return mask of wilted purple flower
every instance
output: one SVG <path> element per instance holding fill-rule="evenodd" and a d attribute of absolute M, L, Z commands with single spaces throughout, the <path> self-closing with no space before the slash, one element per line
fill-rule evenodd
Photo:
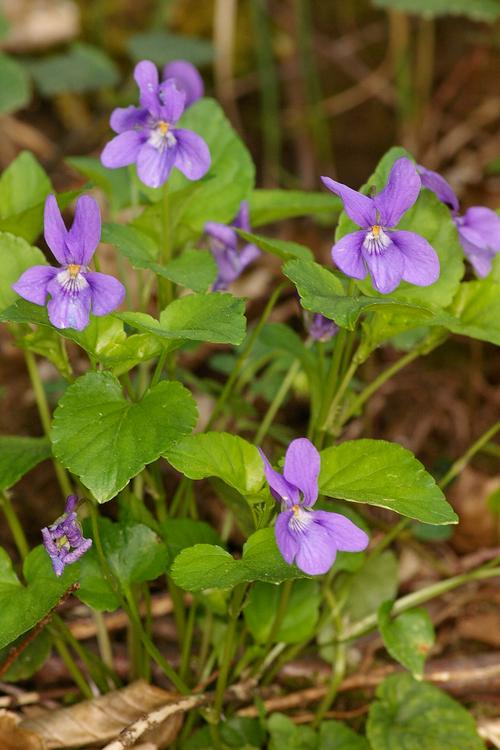
<path fill-rule="evenodd" d="M 23 298 L 37 305 L 45 305 L 48 293 L 51 297 L 47 305 L 49 319 L 54 326 L 60 329 L 71 328 L 82 331 L 88 324 L 90 311 L 97 316 L 105 315 L 120 306 L 125 294 L 124 286 L 115 278 L 106 274 L 90 271 L 89 264 L 99 243 L 101 234 L 101 220 L 99 206 L 93 198 L 85 195 L 78 198 L 73 224 L 70 230 L 66 229 L 54 195 L 50 195 L 46 199 L 44 217 L 44 236 L 48 245 L 61 267 L 57 268 L 45 265 L 35 266 L 24 272 L 12 288 Z"/>
<path fill-rule="evenodd" d="M 204 95 L 204 85 L 202 77 L 194 65 L 187 61 L 183 60 L 174 60 L 163 67 L 163 80 L 173 79 L 177 87 L 180 91 L 185 93 L 185 107 L 188 107 Z"/>
<path fill-rule="evenodd" d="M 65 566 L 75 562 L 92 546 L 92 540 L 83 537 L 81 527 L 78 521 L 75 509 L 78 501 L 76 496 L 71 495 L 67 497 L 65 512 L 52 525 L 41 530 L 44 546 L 51 559 L 54 571 L 57 576 L 62 575 Z"/>
<path fill-rule="evenodd" d="M 438 280 L 440 268 L 438 256 L 426 239 L 412 232 L 391 229 L 396 226 L 405 212 L 415 203 L 422 185 L 414 165 L 409 159 L 403 157 L 394 162 L 385 188 L 373 197 L 369 197 L 327 177 L 321 177 L 324 185 L 342 199 L 346 213 L 362 230 L 346 235 L 332 247 L 332 258 L 337 265 L 346 275 L 362 280 L 369 271 L 375 289 L 383 294 L 392 292 L 402 280 L 420 286 L 427 286 Z"/>
<path fill-rule="evenodd" d="M 335 322 L 324 316 L 320 313 L 316 313 L 312 315 L 309 315 L 306 323 L 310 337 L 315 341 L 325 342 L 329 340 L 339 332 L 339 328 L 335 323 Z"/>
<path fill-rule="evenodd" d="M 500 217 L 491 209 L 484 207 L 471 207 L 461 216 L 455 215 L 454 220 L 458 230 L 460 240 L 465 253 L 476 273 L 481 278 L 486 276 L 490 273 L 494 256 L 500 252 Z"/>
<path fill-rule="evenodd" d="M 210 239 L 210 249 L 218 267 L 218 275 L 213 287 L 213 291 L 224 290 L 238 278 L 246 267 L 261 254 L 259 250 L 254 244 L 241 244 L 239 236 L 235 230 L 241 229 L 247 232 L 251 231 L 249 219 L 249 207 L 247 201 L 243 201 L 237 215 L 230 226 L 214 222 L 205 223 L 205 231 Z"/>
<path fill-rule="evenodd" d="M 192 131 L 174 127 L 185 109 L 186 93 L 178 89 L 173 78 L 160 84 L 156 66 L 151 61 L 141 61 L 135 68 L 134 76 L 140 90 L 140 107 L 117 108 L 113 112 L 110 119 L 111 128 L 118 134 L 105 147 L 101 155 L 103 165 L 110 168 L 117 168 L 136 163 L 138 176 L 149 187 L 157 188 L 166 181 L 173 167 L 177 167 L 189 180 L 198 180 L 208 171 L 211 161 L 209 149 L 202 137 Z"/>
<path fill-rule="evenodd" d="M 417 172 L 420 175 L 422 186 L 434 192 L 439 199 L 444 203 L 453 211 L 458 211 L 459 207 L 459 201 L 452 187 L 439 173 L 427 169 L 421 165 L 416 165 Z"/>
<path fill-rule="evenodd" d="M 345 517 L 336 513 L 320 510 L 311 510 L 318 497 L 318 479 L 320 468 L 320 454 L 308 439 L 300 438 L 291 442 L 286 452 L 283 476 L 273 469 L 263 452 L 259 449 L 264 464 L 265 476 L 275 499 L 281 503 L 281 510 L 275 523 L 275 534 L 278 547 L 287 564 L 295 563 L 304 572 L 310 575 L 319 575 L 327 572 L 334 563 L 337 551 L 361 551 L 367 547 L 369 540 L 367 534 Z"/>

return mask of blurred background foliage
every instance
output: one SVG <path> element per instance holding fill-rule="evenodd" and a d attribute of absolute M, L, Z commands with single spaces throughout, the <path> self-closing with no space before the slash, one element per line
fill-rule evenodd
<path fill-rule="evenodd" d="M 133 64 L 146 57 L 160 65 L 177 58 L 188 59 L 201 69 L 209 94 L 216 95 L 254 155 L 261 185 L 319 189 L 319 174 L 335 175 L 354 185 L 361 184 L 387 148 L 397 142 L 410 149 L 421 163 L 445 173 L 462 197 L 466 192 L 471 201 L 492 205 L 499 187 L 498 128 L 500 113 L 498 82 L 500 35 L 500 0 L 248 0 L 0 0 L 0 166 L 5 167 L 21 149 L 31 149 L 52 175 L 58 188 L 70 188 L 77 177 L 63 161 L 72 154 L 97 154 L 109 135 L 108 118 L 112 107 L 134 102 Z"/>

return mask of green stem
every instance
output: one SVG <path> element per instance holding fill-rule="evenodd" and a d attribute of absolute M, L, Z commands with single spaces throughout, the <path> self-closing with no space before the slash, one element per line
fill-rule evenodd
<path fill-rule="evenodd" d="M 130 592 L 125 591 L 126 600 L 128 605 L 127 610 L 130 618 L 133 624 L 137 629 L 141 636 L 141 641 L 149 655 L 158 665 L 180 693 L 187 694 L 190 692 L 189 688 L 181 678 L 177 674 L 152 641 L 143 628 L 141 619 L 134 598 Z"/>
<path fill-rule="evenodd" d="M 151 388 L 155 386 L 159 381 L 168 358 L 168 354 L 169 354 L 168 350 L 164 350 L 161 354 L 158 360 L 150 385 Z"/>
<path fill-rule="evenodd" d="M 213 712 L 217 720 L 220 720 L 221 711 L 229 673 L 234 653 L 234 646 L 239 614 L 241 607 L 247 588 L 247 584 L 240 584 L 234 589 L 230 611 L 230 618 L 225 637 L 223 654 L 220 666 L 220 670 L 216 686 Z"/>
<path fill-rule="evenodd" d="M 209 431 L 222 410 L 229 397 L 238 378 L 239 374 L 259 335 L 278 299 L 285 285 L 284 282 L 276 288 L 269 299 L 261 317 L 249 336 L 218 399 L 215 405 L 207 425 L 204 431 Z"/>
<path fill-rule="evenodd" d="M 88 684 L 72 656 L 69 650 L 61 637 L 52 630 L 54 644 L 57 650 L 76 685 L 78 686 L 84 698 L 91 700 L 94 696 Z"/>
<path fill-rule="evenodd" d="M 320 410 L 318 416 L 316 435 L 316 445 L 321 449 L 326 433 L 324 428 L 329 412 L 329 408 L 334 396 L 337 385 L 341 361 L 346 339 L 347 333 L 345 329 L 341 329 L 336 336 L 334 347 L 333 354 L 324 389 L 324 394 Z"/>
<path fill-rule="evenodd" d="M 396 601 L 392 610 L 393 615 L 399 614 L 413 607 L 418 606 L 436 597 L 453 590 L 458 587 L 474 580 L 482 580 L 494 577 L 500 576 L 500 567 L 490 568 L 484 566 L 471 571 L 439 582 L 402 597 Z M 376 628 L 377 624 L 377 614 L 375 613 L 345 629 L 342 635 L 338 640 L 341 642 L 352 640 L 358 638 Z"/>
<path fill-rule="evenodd" d="M 326 598 L 330 606 L 331 614 L 339 641 L 336 645 L 336 650 L 330 682 L 328 689 L 318 708 L 314 721 L 314 726 L 318 725 L 330 708 L 335 699 L 340 685 L 344 677 L 346 669 L 346 647 L 344 643 L 340 642 L 340 637 L 342 632 L 341 605 L 336 600 L 330 588 L 326 585 L 323 590 Z"/>
<path fill-rule="evenodd" d="M 500 430 L 500 421 L 497 422 L 473 443 L 463 456 L 453 463 L 453 464 L 443 478 L 440 480 L 439 485 L 442 488 L 450 484 L 461 472 L 470 461 L 472 457 L 482 449 Z"/>
<path fill-rule="evenodd" d="M 287 374 L 283 380 L 260 425 L 254 440 L 255 445 L 260 445 L 271 425 L 277 412 L 281 406 L 296 376 L 300 369 L 300 360 L 295 360 L 290 367 Z"/>
<path fill-rule="evenodd" d="M 23 529 L 20 523 L 7 491 L 0 494 L 0 504 L 4 513 L 7 523 L 10 529 L 21 558 L 24 560 L 29 551 L 29 546 Z"/>
<path fill-rule="evenodd" d="M 352 402 L 348 409 L 345 411 L 340 420 L 341 427 L 351 416 L 359 411 L 359 410 L 380 387 L 395 374 L 412 362 L 422 354 L 419 348 L 409 352 L 381 373 L 368 385 L 361 392 Z"/>
<path fill-rule="evenodd" d="M 170 232 L 169 202 L 168 191 L 168 180 L 164 185 L 162 192 L 162 211 L 161 215 L 162 223 L 162 244 L 160 256 L 162 265 L 166 265 L 171 260 L 172 252 Z M 160 309 L 162 310 L 172 301 L 174 294 L 173 284 L 170 280 L 163 277 L 158 277 L 158 284 Z"/>
<path fill-rule="evenodd" d="M 114 670 L 113 652 L 112 649 L 111 642 L 102 611 L 92 610 L 92 613 L 96 627 L 98 647 L 101 658 L 106 667 L 111 670 Z"/>
<path fill-rule="evenodd" d="M 192 645 L 195 621 L 196 621 L 196 602 L 193 600 L 190 607 L 186 623 L 186 627 L 183 634 L 181 654 L 180 678 L 185 681 L 186 681 L 189 670 Z"/>
<path fill-rule="evenodd" d="M 42 381 L 38 370 L 34 356 L 31 352 L 25 350 L 24 354 L 27 367 L 34 393 L 41 422 L 46 436 L 50 439 L 51 429 L 51 416 L 49 407 Z M 54 459 L 53 464 L 56 475 L 62 491 L 65 496 L 72 494 L 72 488 L 67 474 L 64 468 Z"/>

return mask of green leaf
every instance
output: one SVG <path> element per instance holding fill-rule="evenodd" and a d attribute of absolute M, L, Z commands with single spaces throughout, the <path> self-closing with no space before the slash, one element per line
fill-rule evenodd
<path fill-rule="evenodd" d="M 344 607 L 344 611 L 352 622 L 356 622 L 377 611 L 382 603 L 396 596 L 398 583 L 397 577 L 398 569 L 396 557 L 390 550 L 386 550 L 376 557 L 366 560 L 358 570 L 343 581 L 339 578 L 338 589 L 346 588 L 347 594 Z"/>
<path fill-rule="evenodd" d="M 116 246 L 120 251 L 130 262 L 134 268 L 151 270 L 155 273 L 176 283 L 198 292 L 205 292 L 214 281 L 217 274 L 217 266 L 210 252 L 206 250 L 189 249 L 165 265 L 159 263 L 159 245 L 147 234 L 134 227 L 110 223 L 103 225 L 102 241 Z"/>
<path fill-rule="evenodd" d="M 65 92 L 82 93 L 113 86 L 119 81 L 119 73 L 116 65 L 100 48 L 79 42 L 73 44 L 66 53 L 54 55 L 41 59 L 31 60 L 26 63 L 29 71 L 33 77 L 36 85 L 42 95 L 48 97 Z"/>
<path fill-rule="evenodd" d="M 478 736 L 473 717 L 459 703 L 437 688 L 429 684 L 417 681 L 407 674 L 390 675 L 376 690 L 377 700 L 371 705 L 367 726 L 367 735 L 373 750 L 398 750 L 402 747 L 406 750 L 464 750 L 485 750 L 485 746 Z"/>
<path fill-rule="evenodd" d="M 3 172 L 0 178 L 0 219 L 2 220 L 21 213 L 27 209 L 42 204 L 52 189 L 51 183 L 45 171 L 31 152 L 22 151 L 9 165 Z"/>
<path fill-rule="evenodd" d="M 392 600 L 382 604 L 378 612 L 378 626 L 386 648 L 390 655 L 412 673 L 417 678 L 422 676 L 426 658 L 435 641 L 435 635 L 433 625 L 426 609 L 416 608 L 402 613 L 394 619 L 391 618 Z"/>
<path fill-rule="evenodd" d="M 6 646 L 31 629 L 55 607 L 65 592 L 77 580 L 79 568 L 78 564 L 68 566 L 61 577 L 57 577 L 53 571 L 50 559 L 43 546 L 39 545 L 31 551 L 24 562 L 24 575 L 28 586 L 22 586 L 12 568 L 12 564 L 6 552 L 0 548 L 0 609 L 2 613 L 0 620 L 0 648 Z"/>
<path fill-rule="evenodd" d="M 35 438 L 11 436 L 0 436 L 0 491 L 5 491 L 14 485 L 28 472 L 35 466 L 51 456 L 51 446 L 48 438 Z"/>
<path fill-rule="evenodd" d="M 99 533 L 107 562 L 112 572 L 123 588 L 127 588 L 132 584 L 153 580 L 166 571 L 168 553 L 165 545 L 154 531 L 144 524 L 115 523 L 105 518 L 99 518 Z M 80 588 L 76 594 L 87 605 L 100 610 L 115 610 L 121 601 L 103 576 L 96 549 L 94 544 L 81 560 L 80 567 Z"/>
<path fill-rule="evenodd" d="M 500 8 L 498 0 L 420 0 L 417 5 L 411 0 L 372 0 L 377 7 L 388 8 L 426 17 L 431 17 L 453 15 L 463 15 L 475 21 L 481 21 L 494 22 L 500 15 Z"/>
<path fill-rule="evenodd" d="M 8 114 L 24 107 L 29 103 L 31 96 L 31 89 L 28 75 L 22 66 L 10 56 L 4 54 L 0 54 L 0 113 L 4 114 Z"/>
<path fill-rule="evenodd" d="M 323 721 L 320 726 L 318 750 L 371 750 L 366 738 L 359 735 L 344 723 L 337 721 Z"/>
<path fill-rule="evenodd" d="M 131 182 L 128 168 L 109 169 L 103 166 L 98 158 L 86 156 L 72 156 L 66 158 L 66 162 L 74 169 L 104 191 L 112 207 L 116 211 L 125 208 L 131 204 Z"/>
<path fill-rule="evenodd" d="M 340 280 L 328 269 L 312 261 L 298 259 L 287 262 L 283 268 L 283 272 L 296 286 L 301 299 L 301 303 L 304 308 L 313 312 L 318 312 L 335 321 L 338 325 L 352 330 L 361 314 L 365 312 L 376 312 L 390 308 L 395 311 L 407 308 L 414 309 L 423 315 L 432 313 L 423 307 L 393 299 L 388 295 L 381 297 L 361 295 L 355 296 L 347 296 Z"/>
<path fill-rule="evenodd" d="M 194 103 L 183 115 L 179 123 L 179 127 L 190 129 L 202 136 L 210 149 L 211 165 L 209 172 L 202 180 L 191 182 L 175 169 L 169 179 L 169 198 L 172 234 L 181 247 L 186 240 L 199 237 L 207 221 L 227 223 L 233 220 L 239 210 L 241 202 L 247 198 L 254 184 L 255 169 L 249 152 L 226 118 L 220 105 L 212 99 L 203 99 Z"/>
<path fill-rule="evenodd" d="M 19 278 L 24 271 L 35 265 L 46 265 L 47 263 L 43 254 L 39 249 L 30 245 L 23 239 L 15 236 L 9 233 L 0 232 L 0 260 L 2 271 L 0 282 L 0 310 L 4 310 L 10 306 L 14 301 L 18 299 L 18 296 L 11 287 Z"/>
<path fill-rule="evenodd" d="M 176 558 L 171 569 L 171 575 L 176 584 L 187 591 L 196 592 L 206 589 L 230 589 L 242 582 L 261 581 L 277 584 L 289 579 L 308 577 L 292 565 L 285 563 L 276 545 L 273 528 L 266 528 L 253 533 L 244 546 L 242 560 L 237 560 L 220 547 L 207 544 L 199 544 L 183 550 Z"/>
<path fill-rule="evenodd" d="M 159 321 L 144 313 L 118 313 L 114 315 L 129 325 L 141 331 L 152 334 L 160 339 L 180 341 L 190 340 L 217 343 L 240 344 L 244 339 L 246 322 L 244 314 L 244 301 L 227 293 L 192 294 L 177 299 L 161 312 Z"/>
<path fill-rule="evenodd" d="M 332 215 L 332 220 L 340 213 L 342 206 L 340 199 L 330 193 L 298 191 L 290 190 L 275 190 L 257 189 L 252 191 L 249 201 L 251 222 L 252 226 L 256 227 L 290 218 L 309 215 L 326 216 Z"/>
<path fill-rule="evenodd" d="M 243 495 L 258 494 L 264 483 L 263 463 L 257 448 L 238 436 L 220 432 L 210 432 L 188 436 L 166 452 L 165 457 L 175 468 L 189 478 L 197 480 L 210 477 L 218 477 Z"/>
<path fill-rule="evenodd" d="M 430 524 L 444 524 L 455 523 L 459 520 L 433 478 L 411 452 L 398 444 L 380 440 L 361 439 L 347 442 L 328 448 L 321 453 L 320 492 L 328 496 L 355 502 L 361 502 L 390 509 L 402 515 Z"/>
<path fill-rule="evenodd" d="M 171 561 L 184 549 L 199 544 L 221 545 L 221 541 L 219 536 L 215 530 L 206 522 L 187 518 L 169 518 L 161 524 L 161 530 L 162 536 L 167 545 Z"/>
<path fill-rule="evenodd" d="M 321 597 L 318 583 L 312 580 L 298 580 L 293 585 L 287 605 L 286 612 L 278 631 L 275 635 L 273 642 L 281 642 L 290 644 L 308 640 L 313 634 L 318 621 Z M 244 610 L 245 622 L 255 640 L 261 643 L 267 643 L 276 615 L 281 594 L 280 588 L 272 584 L 256 583 L 252 588 Z"/>
<path fill-rule="evenodd" d="M 441 269 L 439 278 L 432 286 L 420 287 L 404 282 L 391 294 L 381 295 L 373 289 L 369 276 L 363 282 L 356 282 L 363 293 L 372 295 L 385 300 L 396 300 L 427 308 L 443 308 L 450 304 L 458 288 L 464 273 L 463 251 L 458 237 L 458 233 L 449 210 L 437 197 L 433 192 L 423 189 L 413 207 L 406 212 L 397 226 L 398 230 L 411 231 L 422 236 L 429 241 L 439 257 Z M 380 161 L 374 173 L 360 190 L 366 194 L 374 187 L 379 192 L 385 185 L 392 165 L 398 158 L 405 156 L 411 159 L 411 155 L 402 148 L 397 147 L 389 150 Z M 360 228 L 343 212 L 340 218 L 335 237 L 336 241 L 350 232 L 356 231 Z"/>
<path fill-rule="evenodd" d="M 133 60 L 137 62 L 146 59 L 153 61 L 157 65 L 162 66 L 171 61 L 179 59 L 186 60 L 197 66 L 201 66 L 212 61 L 214 54 L 213 44 L 208 40 L 191 36 L 169 33 L 164 31 L 154 30 L 132 35 L 128 40 L 127 45 L 128 51 Z"/>
<path fill-rule="evenodd" d="M 461 284 L 458 293 L 453 302 L 450 309 L 454 317 L 450 321 L 447 327 L 455 333 L 486 341 L 500 345 L 500 283 L 496 283 L 490 277 L 479 281 L 473 281 Z"/>
<path fill-rule="evenodd" d="M 67 468 L 78 476 L 99 502 L 104 502 L 114 497 L 135 476 L 148 464 L 157 459 L 172 445 L 191 431 L 196 421 L 196 405 L 190 393 L 180 383 L 163 381 L 146 392 L 140 401 L 132 403 L 124 399 L 119 381 L 108 373 L 91 372 L 78 379 L 66 390 L 54 414 L 52 437 L 54 455 Z"/>
<path fill-rule="evenodd" d="M 270 737 L 269 750 L 282 750 L 285 748 L 288 750 L 317 750 L 317 736 L 314 730 L 310 726 L 296 725 L 287 715 L 276 713 L 270 716 L 267 722 L 267 726 L 270 733 Z"/>
<path fill-rule="evenodd" d="M 289 260 L 292 258 L 297 258 L 307 260 L 313 260 L 313 253 L 308 247 L 292 241 L 269 238 L 258 235 L 242 230 L 238 230 L 238 234 L 245 240 L 256 245 L 262 250 L 277 256 L 285 260 Z"/>
<path fill-rule="evenodd" d="M 2 680 L 9 682 L 15 682 L 28 679 L 41 668 L 50 655 L 52 644 L 52 640 L 50 635 L 47 630 L 42 630 L 17 657 L 7 671 L 2 676 Z M 23 640 L 22 636 L 12 644 L 0 650 L 0 666 L 7 658 L 12 648 L 16 648 Z"/>

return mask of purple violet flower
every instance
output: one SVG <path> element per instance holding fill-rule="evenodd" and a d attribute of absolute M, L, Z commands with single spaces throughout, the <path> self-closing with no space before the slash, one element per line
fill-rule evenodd
<path fill-rule="evenodd" d="M 451 185 L 437 172 L 427 169 L 421 165 L 416 165 L 417 172 L 420 175 L 422 186 L 434 192 L 438 198 L 450 208 L 454 212 L 458 211 L 459 207 L 459 201 Z"/>
<path fill-rule="evenodd" d="M 244 269 L 260 255 L 260 250 L 253 244 L 244 244 L 240 247 L 240 239 L 235 229 L 241 229 L 247 232 L 251 231 L 249 216 L 249 207 L 247 201 L 243 201 L 237 215 L 230 226 L 215 222 L 209 222 L 205 224 L 205 231 L 210 239 L 210 249 L 218 267 L 218 275 L 213 287 L 214 291 L 224 290 L 241 275 Z"/>
<path fill-rule="evenodd" d="M 174 60 L 163 67 L 163 80 L 173 79 L 177 87 L 180 91 L 185 93 L 185 107 L 187 108 L 204 95 L 204 85 L 202 77 L 194 65 L 187 61 L 183 60 Z"/>
<path fill-rule="evenodd" d="M 328 341 L 339 332 L 339 328 L 335 323 L 335 322 L 319 313 L 315 313 L 306 317 L 306 324 L 310 338 L 315 341 L 324 342 Z"/>
<path fill-rule="evenodd" d="M 22 298 L 44 307 L 48 293 L 51 297 L 47 305 L 48 315 L 52 324 L 59 329 L 71 328 L 81 331 L 88 325 L 90 311 L 97 316 L 103 316 L 117 308 L 123 300 L 125 293 L 123 285 L 115 278 L 106 274 L 90 271 L 89 264 L 100 241 L 101 229 L 100 207 L 92 197 L 85 195 L 77 200 L 73 224 L 70 230 L 66 229 L 54 194 L 46 198 L 44 217 L 44 234 L 46 242 L 57 260 L 61 264 L 59 268 L 43 265 L 35 266 L 25 271 L 12 287 Z"/>
<path fill-rule="evenodd" d="M 484 207 L 471 207 L 461 216 L 455 215 L 454 220 L 458 230 L 460 240 L 465 254 L 472 265 L 478 277 L 483 278 L 490 273 L 494 256 L 500 252 L 500 217 L 491 209 Z"/>
<path fill-rule="evenodd" d="M 327 572 L 334 563 L 337 551 L 348 551 L 353 552 L 365 550 L 369 542 L 368 535 L 344 516 L 336 513 L 320 510 L 311 510 L 318 497 L 318 479 L 320 468 L 320 454 L 311 442 L 304 437 L 291 442 L 286 452 L 283 476 L 273 469 L 263 452 L 259 449 L 264 464 L 265 476 L 275 499 L 280 502 L 282 509 L 277 518 L 275 526 L 276 542 L 283 557 L 288 564 L 295 563 L 302 571 L 310 575 L 319 575 Z"/>
<path fill-rule="evenodd" d="M 345 236 L 332 247 L 332 257 L 337 266 L 347 275 L 360 280 L 365 279 L 368 270 L 376 290 L 384 294 L 392 292 L 403 280 L 419 286 L 427 286 L 434 283 L 439 277 L 440 268 L 438 256 L 426 239 L 412 232 L 393 229 L 398 223 L 403 215 L 416 201 L 421 187 L 421 181 L 414 165 L 409 159 L 403 157 L 394 162 L 385 188 L 373 197 L 369 197 L 327 177 L 321 177 L 325 186 L 341 198 L 347 215 L 363 229 Z"/>
<path fill-rule="evenodd" d="M 202 137 L 192 131 L 175 127 L 185 108 L 186 93 L 177 88 L 175 80 L 171 78 L 160 84 L 156 66 L 151 61 L 141 61 L 135 68 L 134 76 L 140 90 L 140 107 L 117 108 L 113 112 L 110 119 L 111 128 L 118 134 L 105 147 L 101 155 L 101 163 L 108 168 L 117 168 L 136 163 L 138 176 L 144 184 L 155 189 L 165 183 L 173 167 L 177 167 L 189 180 L 197 180 L 204 176 L 212 163 L 208 147 Z"/>
<path fill-rule="evenodd" d="M 65 511 L 52 525 L 41 530 L 44 546 L 51 559 L 54 571 L 57 576 L 61 576 L 66 566 L 75 562 L 92 546 L 92 540 L 83 537 L 81 527 L 77 519 L 76 508 L 78 500 L 76 496 L 71 495 L 67 497 Z"/>

